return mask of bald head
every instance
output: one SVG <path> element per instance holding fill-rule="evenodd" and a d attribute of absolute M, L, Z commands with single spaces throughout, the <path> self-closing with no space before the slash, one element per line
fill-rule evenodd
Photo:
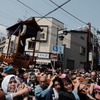
<path fill-rule="evenodd" d="M 41 76 L 40 79 L 40 81 L 46 81 L 46 77 L 45 76 Z"/>
<path fill-rule="evenodd" d="M 45 76 L 41 76 L 40 79 L 39 84 L 40 82 L 40 86 L 44 89 L 45 89 L 47 85 L 46 78 Z"/>

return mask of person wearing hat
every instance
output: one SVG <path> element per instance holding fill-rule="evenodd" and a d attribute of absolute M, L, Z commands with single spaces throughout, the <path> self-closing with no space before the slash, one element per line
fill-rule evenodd
<path fill-rule="evenodd" d="M 31 87 L 30 87 L 25 84 L 20 84 L 19 86 L 18 81 L 15 75 L 11 74 L 13 75 L 8 75 L 5 77 L 4 78 L 1 84 L 1 87 L 3 91 L 5 94 L 5 96 L 6 100 L 23 100 L 28 99 L 28 94 L 31 90 Z M 0 100 L 2 100 L 1 98 Z"/>
<path fill-rule="evenodd" d="M 36 78 L 36 76 L 34 72 L 29 72 L 29 77 L 30 81 L 26 84 L 31 87 L 32 87 L 32 89 L 30 93 L 29 92 L 30 97 L 34 97 L 34 92 L 35 88 L 39 83 Z"/>

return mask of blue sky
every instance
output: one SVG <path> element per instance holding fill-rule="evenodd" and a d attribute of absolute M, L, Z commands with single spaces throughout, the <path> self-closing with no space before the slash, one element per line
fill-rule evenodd
<path fill-rule="evenodd" d="M 99 30 L 100 30 L 100 0 L 70 0 L 68 3 L 61 7 L 70 13 L 74 16 L 78 18 L 84 22 L 86 22 L 84 23 L 83 23 L 62 10 L 60 8 L 54 12 L 48 15 L 47 17 L 53 17 L 58 20 L 59 20 L 64 23 L 65 28 L 68 28 L 68 30 L 72 29 L 76 29 L 80 27 L 86 26 L 86 24 L 84 24 L 90 22 L 92 26 Z M 25 20 L 29 18 L 30 17 L 41 17 L 45 15 L 49 12 L 58 7 L 54 5 L 54 4 L 49 1 L 51 0 L 19 0 L 34 10 L 31 10 L 23 5 L 19 2 L 16 0 L 0 0 L 0 24 L 2 24 L 8 27 L 11 26 L 17 22 L 18 18 Z M 68 0 L 52 0 L 58 5 L 60 5 L 66 2 Z M 37 11 L 39 13 L 36 13 Z M 34 12 L 35 10 L 36 12 Z"/>

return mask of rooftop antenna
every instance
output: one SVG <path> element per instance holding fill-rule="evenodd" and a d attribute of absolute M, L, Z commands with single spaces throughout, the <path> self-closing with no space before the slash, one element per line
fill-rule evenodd
<path fill-rule="evenodd" d="M 29 12 L 25 11 L 25 15 L 23 16 L 25 21 L 26 18 L 28 13 Z"/>
<path fill-rule="evenodd" d="M 17 21 L 18 23 L 22 21 L 24 21 L 20 18 L 19 17 Z"/>

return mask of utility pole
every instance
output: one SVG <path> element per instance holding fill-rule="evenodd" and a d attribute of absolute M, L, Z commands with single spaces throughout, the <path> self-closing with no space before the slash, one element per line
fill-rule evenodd
<path fill-rule="evenodd" d="M 56 45 L 58 47 L 58 39 L 60 39 L 60 41 L 63 41 L 64 38 L 64 35 L 67 35 L 68 34 L 68 31 L 65 30 L 65 29 L 59 29 L 59 28 L 57 28 L 57 38 L 56 38 Z M 60 59 L 63 62 L 63 64 L 62 64 L 62 68 L 64 68 L 65 67 L 65 64 L 64 63 L 65 63 L 65 49 L 66 49 L 66 45 L 62 45 L 61 48 L 64 48 L 60 50 L 63 50 L 63 53 L 58 53 L 58 51 L 56 53 L 57 54 L 57 58 L 58 58 L 58 55 L 60 56 L 60 58 L 62 58 L 62 60 Z M 61 54 L 62 54 L 63 56 L 61 57 Z M 60 47 L 60 46 L 59 47 Z M 59 49 L 59 48 L 58 48 Z M 62 57 L 63 57 L 63 58 Z"/>
<path fill-rule="evenodd" d="M 88 31 L 87 40 L 87 66 L 88 68 L 86 69 L 90 69 L 91 68 L 90 63 L 90 59 L 91 61 L 90 56 L 91 52 L 89 51 L 91 51 L 90 47 L 91 47 L 90 43 L 91 37 L 91 32 L 90 34 L 91 27 L 91 23 L 87 23 L 88 27 Z"/>
<path fill-rule="evenodd" d="M 93 38 L 92 49 L 92 57 L 91 68 L 91 72 L 93 70 L 93 66 L 94 58 L 94 35 L 93 33 Z"/>
<path fill-rule="evenodd" d="M 2 41 L 2 35 L 3 33 L 1 31 L 1 43 Z"/>
<path fill-rule="evenodd" d="M 56 43 L 56 47 L 57 51 L 56 49 L 57 61 L 58 59 L 58 52 L 57 54 L 58 50 L 58 36 L 59 28 L 57 26 L 57 30 Z M 54 59 L 53 63 L 54 69 L 56 64 L 56 59 Z"/>

